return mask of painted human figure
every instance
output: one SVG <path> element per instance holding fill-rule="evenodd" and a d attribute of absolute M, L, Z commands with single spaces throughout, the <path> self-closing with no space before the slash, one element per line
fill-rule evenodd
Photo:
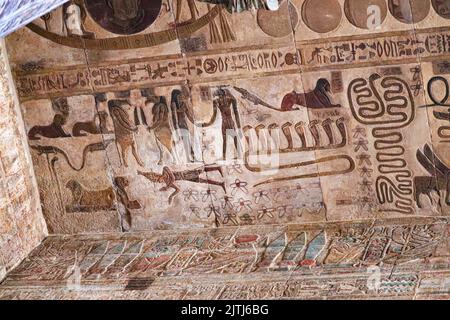
<path fill-rule="evenodd" d="M 212 125 L 216 120 L 218 110 L 220 111 L 222 119 L 222 127 L 223 149 L 223 159 L 226 160 L 227 148 L 227 141 L 229 136 L 233 137 L 235 147 L 240 157 L 241 155 L 241 147 L 238 136 L 238 131 L 241 127 L 240 117 L 238 112 L 237 101 L 233 95 L 226 89 L 221 89 L 217 90 L 214 94 L 215 97 L 217 97 L 213 102 L 213 115 L 211 120 L 207 123 L 201 126 L 206 127 Z"/>
<path fill-rule="evenodd" d="M 411 9 L 410 5 L 409 0 L 393 0 L 392 3 L 394 14 L 396 16 L 409 21 L 412 20 L 411 13 Z"/>
<path fill-rule="evenodd" d="M 159 97 L 155 95 L 151 89 L 141 89 L 140 92 L 134 92 L 130 93 L 130 97 L 128 100 L 129 104 L 134 107 L 134 119 L 135 125 L 141 125 L 148 126 L 147 118 L 143 109 L 147 109 L 151 103 L 155 104 L 159 101 Z"/>
<path fill-rule="evenodd" d="M 108 105 L 109 110 L 114 126 L 114 130 L 116 138 L 115 140 L 117 149 L 122 166 L 123 164 L 126 168 L 128 166 L 127 161 L 127 150 L 131 147 L 133 156 L 137 162 L 140 166 L 145 166 L 139 155 L 137 151 L 137 147 L 135 139 L 135 133 L 139 129 L 134 125 L 132 124 L 130 119 L 127 113 L 123 108 L 123 106 L 129 106 L 126 100 L 109 100 Z"/>
<path fill-rule="evenodd" d="M 139 13 L 142 9 L 140 7 L 140 0 L 106 0 L 107 4 L 112 8 L 113 12 L 115 18 L 122 20 L 127 20 L 136 18 L 139 14 Z"/>
<path fill-rule="evenodd" d="M 194 123 L 194 119 L 189 108 L 189 96 L 184 88 L 183 92 L 175 88 L 172 93 L 171 100 L 171 108 L 173 125 L 181 140 L 186 154 L 186 158 L 191 162 L 195 161 L 195 155 L 189 130 L 188 124 L 188 120 L 192 123 Z"/>
<path fill-rule="evenodd" d="M 130 183 L 128 179 L 124 177 L 116 177 L 114 180 L 114 184 L 116 188 L 117 196 L 118 201 L 122 204 L 124 208 L 124 212 L 122 216 L 123 220 L 127 223 L 122 223 L 122 231 L 128 231 L 132 224 L 132 219 L 130 210 L 140 209 L 143 207 L 138 200 L 132 200 L 130 199 L 126 190 L 129 187 Z"/>
<path fill-rule="evenodd" d="M 432 3 L 439 15 L 440 15 L 448 19 L 450 18 L 450 1 L 446 0 L 433 0 Z"/>
<path fill-rule="evenodd" d="M 94 38 L 94 33 L 86 31 L 84 27 L 85 20 L 87 16 L 83 6 L 78 0 L 72 0 L 65 4 L 64 3 L 63 9 L 64 25 L 66 28 L 68 36 L 79 36 L 87 38 Z"/>
<path fill-rule="evenodd" d="M 153 121 L 152 125 L 148 129 L 149 131 L 153 131 L 157 141 L 157 145 L 160 153 L 158 165 L 162 164 L 163 156 L 163 151 L 162 147 L 163 145 L 172 156 L 173 142 L 172 131 L 170 126 L 169 119 L 169 109 L 167 105 L 166 97 L 160 97 L 159 101 L 153 105 L 152 109 Z M 153 102 L 150 100 L 146 102 L 146 106 L 147 105 Z"/>

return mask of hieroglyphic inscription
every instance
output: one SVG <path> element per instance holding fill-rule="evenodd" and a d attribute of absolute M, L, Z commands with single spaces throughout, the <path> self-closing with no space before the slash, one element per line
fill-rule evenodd
<path fill-rule="evenodd" d="M 450 143 L 450 126 L 448 125 L 450 122 L 450 103 L 449 105 L 448 101 L 450 94 L 450 87 L 449 82 L 446 77 L 439 76 L 435 76 L 428 81 L 427 89 L 429 97 L 432 103 L 432 104 L 425 106 L 434 108 L 433 113 L 433 118 L 438 121 L 442 121 L 446 124 L 441 126 L 437 129 L 437 134 L 440 139 L 440 143 Z M 443 86 L 443 91 L 441 97 L 437 97 L 434 87 L 435 84 L 439 84 Z M 442 108 L 449 108 L 449 109 L 445 110 Z"/>
<path fill-rule="evenodd" d="M 394 60 L 405 59 L 410 58 L 414 60 L 419 56 L 426 57 L 432 57 L 442 55 L 448 55 L 450 52 L 450 33 L 447 28 L 439 31 L 429 30 L 419 31 L 417 34 L 408 32 L 404 33 L 400 33 L 390 36 L 375 35 L 369 38 L 360 37 L 329 39 L 325 41 L 320 40 L 315 43 L 311 41 L 298 43 L 301 53 L 302 60 L 301 64 L 308 68 L 317 68 L 330 66 L 349 65 L 353 68 L 355 63 L 373 64 L 384 63 Z"/>
<path fill-rule="evenodd" d="M 290 48 L 281 48 L 279 49 L 258 49 L 222 54 L 193 56 L 186 59 L 179 55 L 162 57 L 117 64 L 111 64 L 107 66 L 77 66 L 57 71 L 45 71 L 34 74 L 17 73 L 16 79 L 19 96 L 24 100 L 52 95 L 60 95 L 68 93 L 88 93 L 94 87 L 98 90 L 102 90 L 125 87 L 138 87 L 142 85 L 163 86 L 183 83 L 188 77 L 194 81 L 211 81 L 217 78 L 223 79 L 227 77 L 233 78 L 249 76 L 258 73 L 276 73 L 297 70 L 297 53 Z"/>
<path fill-rule="evenodd" d="M 340 67 L 355 67 L 355 63 L 366 65 L 378 65 L 406 59 L 416 60 L 419 55 L 425 58 L 450 55 L 450 32 L 446 31 L 435 32 L 424 30 L 415 36 L 404 32 L 394 36 L 384 36 L 354 40 L 342 40 L 319 42 L 298 43 L 299 53 L 289 48 L 269 49 L 261 47 L 243 48 L 236 48 L 233 53 L 207 54 L 200 52 L 183 59 L 181 55 L 157 57 L 103 66 L 76 66 L 62 70 L 44 70 L 37 73 L 25 73 L 18 71 L 16 78 L 19 96 L 24 100 L 51 95 L 70 93 L 86 93 L 94 86 L 100 90 L 136 87 L 143 85 L 152 85 L 161 86 L 180 83 L 188 78 L 195 82 L 205 82 L 230 78 L 244 78 L 259 73 L 266 75 L 282 73 L 298 73 L 299 64 L 305 70 L 321 68 Z"/>

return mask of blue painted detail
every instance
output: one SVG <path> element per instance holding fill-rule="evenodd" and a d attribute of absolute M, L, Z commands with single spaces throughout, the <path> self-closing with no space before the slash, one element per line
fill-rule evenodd
<path fill-rule="evenodd" d="M 12 32 L 24 26 L 47 13 L 53 10 L 69 0 L 0 0 L 0 37 L 3 37 Z"/>
<path fill-rule="evenodd" d="M 326 244 L 326 236 L 324 231 L 323 231 L 318 235 L 309 243 L 308 248 L 305 254 L 305 258 L 303 259 L 311 260 L 315 260 L 319 255 L 324 248 Z"/>

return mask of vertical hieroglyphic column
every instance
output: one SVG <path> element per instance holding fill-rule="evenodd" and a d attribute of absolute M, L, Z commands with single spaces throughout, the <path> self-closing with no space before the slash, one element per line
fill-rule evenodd
<path fill-rule="evenodd" d="M 25 132 L 17 98 L 10 73 L 6 50 L 4 44 L 4 40 L 0 37 L 0 280 L 9 270 L 26 257 L 28 253 L 40 243 L 47 234 L 47 230 L 40 206 L 39 195 L 30 156 L 27 145 Z"/>

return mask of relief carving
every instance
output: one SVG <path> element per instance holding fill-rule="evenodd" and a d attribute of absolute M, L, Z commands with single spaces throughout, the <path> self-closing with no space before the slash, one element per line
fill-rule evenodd
<path fill-rule="evenodd" d="M 108 210 L 112 208 L 114 203 L 115 197 L 112 187 L 104 190 L 89 190 L 85 187 L 79 182 L 75 180 L 71 180 L 66 183 L 66 188 L 69 189 L 72 195 L 72 202 L 66 207 L 68 212 L 79 211 L 92 210 L 96 211 L 101 210 Z"/>

